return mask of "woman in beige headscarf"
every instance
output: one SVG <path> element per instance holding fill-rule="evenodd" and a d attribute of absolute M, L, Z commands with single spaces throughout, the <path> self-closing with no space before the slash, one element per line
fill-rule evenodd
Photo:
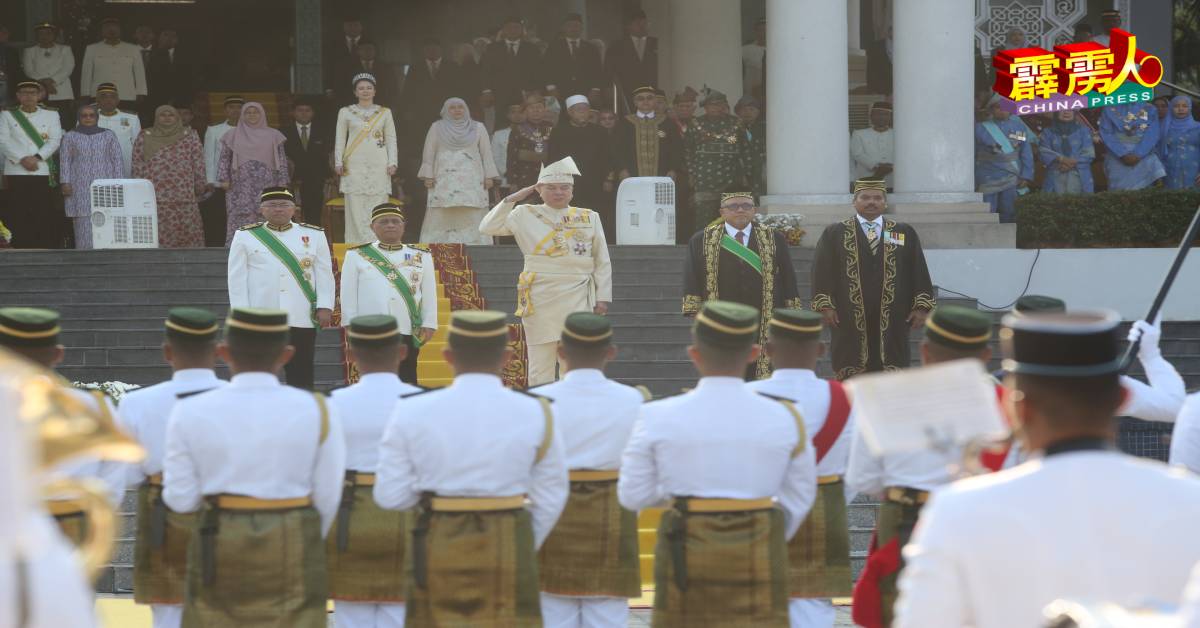
<path fill-rule="evenodd" d="M 184 125 L 176 109 L 168 104 L 156 108 L 154 125 L 141 133 L 134 141 L 132 163 L 132 177 L 149 179 L 154 187 L 157 207 L 159 246 L 163 248 L 196 248 L 204 246 L 204 233 L 198 202 L 207 187 L 203 148 L 196 131 Z"/>

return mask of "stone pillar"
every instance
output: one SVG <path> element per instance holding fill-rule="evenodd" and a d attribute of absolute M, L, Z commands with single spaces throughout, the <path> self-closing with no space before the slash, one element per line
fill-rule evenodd
<path fill-rule="evenodd" d="M 850 54 L 859 55 L 866 55 L 861 43 L 861 4 L 862 0 L 848 0 L 847 7 L 847 29 L 848 49 Z"/>
<path fill-rule="evenodd" d="M 973 29 L 975 16 L 973 3 L 956 0 L 897 0 L 894 15 L 894 68 L 895 188 L 894 203 L 978 202 L 980 198 L 974 191 Z"/>
<path fill-rule="evenodd" d="M 322 0 L 295 0 L 294 11 L 295 33 L 294 40 L 293 89 L 296 94 L 319 94 L 323 92 L 322 43 Z"/>
<path fill-rule="evenodd" d="M 668 0 L 670 20 L 668 24 L 656 24 L 659 29 L 670 29 L 671 66 L 669 75 L 660 74 L 660 78 L 669 80 L 674 92 L 689 84 L 699 90 L 705 85 L 725 93 L 729 98 L 731 107 L 742 94 L 741 39 L 741 3 L 728 0 Z"/>
<path fill-rule="evenodd" d="M 767 0 L 767 64 L 768 192 L 764 205 L 840 205 L 844 210 L 849 204 L 848 66 L 846 29 L 841 27 L 847 20 L 847 0 Z"/>

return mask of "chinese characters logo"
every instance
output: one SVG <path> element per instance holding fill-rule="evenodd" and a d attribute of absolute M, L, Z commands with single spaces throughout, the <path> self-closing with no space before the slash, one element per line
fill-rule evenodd
<path fill-rule="evenodd" d="M 1087 94 L 1093 92 L 1109 96 L 1131 79 L 1143 88 L 1152 88 L 1163 79 L 1163 65 L 1158 57 L 1136 48 L 1136 36 L 1121 29 L 1113 28 L 1110 37 L 1111 46 L 1107 48 L 1094 41 L 1055 46 L 1054 52 L 1035 47 L 1001 51 L 992 60 L 997 73 L 993 88 L 996 93 L 1014 102 Z"/>

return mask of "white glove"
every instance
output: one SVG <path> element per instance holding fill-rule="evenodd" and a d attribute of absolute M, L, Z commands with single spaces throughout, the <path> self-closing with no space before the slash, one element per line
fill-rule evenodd
<path fill-rule="evenodd" d="M 1128 336 L 1129 343 L 1136 342 L 1140 337 L 1141 341 L 1138 354 L 1139 360 L 1143 362 L 1150 360 L 1161 358 L 1159 343 L 1161 336 L 1160 322 L 1152 325 L 1142 320 L 1137 320 L 1131 327 Z"/>

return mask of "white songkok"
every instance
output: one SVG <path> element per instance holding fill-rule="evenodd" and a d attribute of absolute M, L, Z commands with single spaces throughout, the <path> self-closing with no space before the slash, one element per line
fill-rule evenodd
<path fill-rule="evenodd" d="M 581 174 L 571 156 L 563 159 L 541 168 L 537 182 L 540 184 L 551 183 L 574 183 L 574 177 Z"/>
<path fill-rule="evenodd" d="M 580 104 L 590 104 L 590 103 L 587 97 L 582 95 L 574 95 L 567 98 L 565 102 L 566 104 L 566 108 L 569 109 L 575 105 Z"/>

